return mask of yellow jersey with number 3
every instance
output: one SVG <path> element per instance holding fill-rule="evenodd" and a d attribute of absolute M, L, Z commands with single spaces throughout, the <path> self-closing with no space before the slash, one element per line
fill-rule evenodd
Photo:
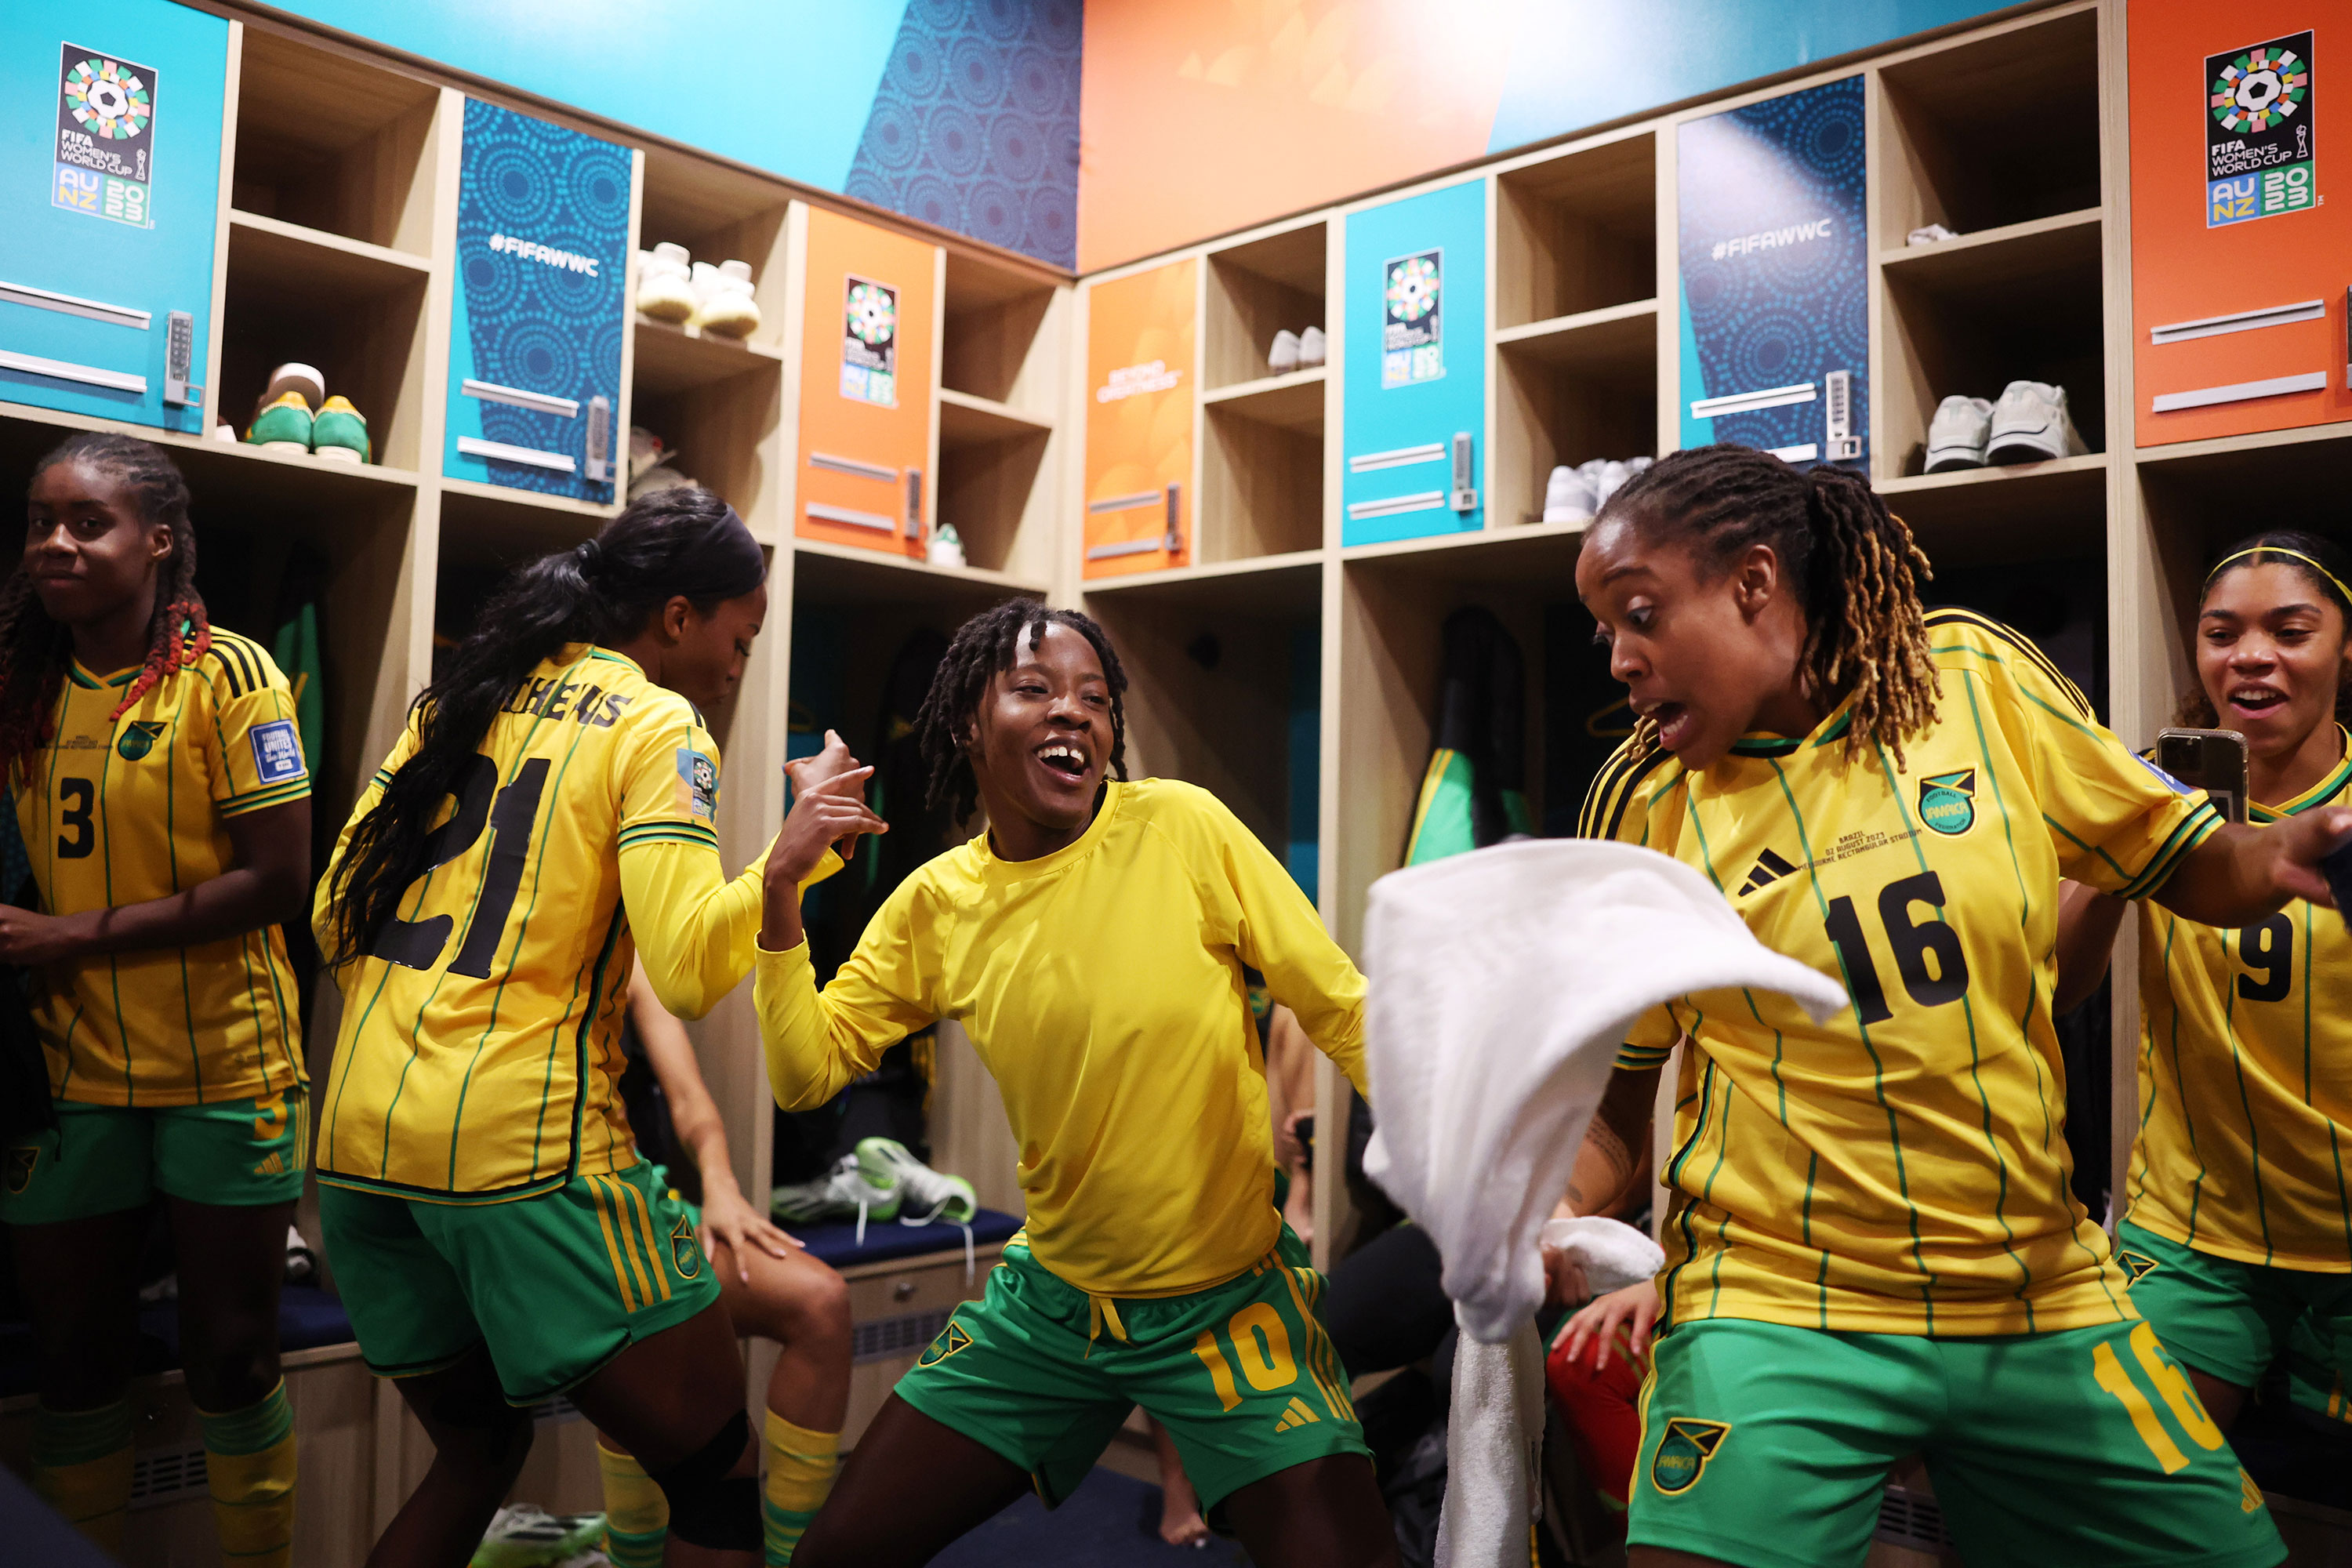
<path fill-rule="evenodd" d="M 722 873 L 716 830 L 719 750 L 690 702 L 648 680 L 635 662 L 602 647 L 572 644 L 541 664 L 499 713 L 428 844 L 428 864 L 369 953 L 337 974 L 344 1005 L 335 1057 L 321 1095 L 318 1173 L 323 1183 L 446 1202 L 487 1202 L 532 1196 L 580 1175 L 624 1170 L 637 1161 L 616 1086 L 625 1064 L 618 1038 L 633 959 L 643 943 L 650 979 L 670 1011 L 698 1017 L 749 971 L 761 907 L 757 867 L 731 884 Z M 335 854 L 415 745 L 414 722 L 357 805 Z M 321 881 L 316 920 L 323 931 L 332 875 Z"/>
<path fill-rule="evenodd" d="M 2135 1317 L 2103 1234 L 2070 1194 L 2063 1068 L 2050 1015 L 2059 880 L 2067 876 L 2114 893 L 2145 898 L 2221 820 L 2201 796 L 2189 796 L 2098 724 L 2079 692 L 2022 637 L 1967 611 L 1936 611 L 1927 627 L 1940 681 L 1939 721 L 1906 742 L 1903 763 L 1881 744 L 1847 757 L 1848 708 L 1801 739 L 1752 735 L 1699 774 L 1663 752 L 1613 757 L 1595 780 L 1580 831 L 1658 848 L 1708 875 L 1762 943 L 1843 979 L 1852 1005 L 1818 1026 L 1785 997 L 1743 990 L 1695 994 L 1656 1010 L 1638 1024 L 1620 1065 L 1659 1066 L 1682 1034 L 1695 1041 L 1680 1068 L 1661 1299 L 1673 1323 L 1724 1316 L 1840 1331 L 1971 1336 L 2058 1330 Z"/>
<path fill-rule="evenodd" d="M 245 814 L 307 798 L 311 788 L 288 682 L 258 643 L 214 627 L 210 650 L 194 665 L 168 672 L 119 719 L 111 717 L 138 670 L 101 676 L 71 662 L 57 707 L 54 735 L 15 799 L 16 815 L 46 913 L 67 914 L 165 898 L 227 872 L 235 863 L 226 823 Z M 273 1096 L 305 1082 L 298 1000 L 282 936 L 275 926 L 194 946 L 101 955 L 56 966 L 35 1010 L 58 1099 L 110 1106 L 173 1106 Z"/>
<path fill-rule="evenodd" d="M 2352 1160 L 2352 937 L 2338 911 L 2299 900 L 2241 931 L 2198 925 L 2154 906 L 2142 906 L 2140 951 L 2143 1035 L 2140 1073 L 2142 1116 L 2128 1185 L 2131 1220 L 2156 1234 L 2196 1249 L 2249 1263 L 2314 1271 L 2352 1273 L 2352 1200 L 2346 1172 Z M 2258 826 L 2322 807 L 2352 804 L 2352 736 L 2347 736 L 2347 754 L 2314 787 L 2277 808 L 2250 804 L 2249 817 Z"/>

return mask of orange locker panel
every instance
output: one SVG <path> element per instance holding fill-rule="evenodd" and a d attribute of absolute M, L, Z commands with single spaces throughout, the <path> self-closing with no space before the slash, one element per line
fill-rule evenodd
<path fill-rule="evenodd" d="M 797 533 L 803 537 L 922 558 L 932 509 L 930 463 L 938 313 L 938 247 L 820 209 L 809 213 L 800 422 Z"/>
<path fill-rule="evenodd" d="M 1084 576 L 1093 579 L 1192 563 L 1192 477 L 1195 420 L 1198 261 L 1186 259 L 1097 285 L 1089 290 Z"/>
<path fill-rule="evenodd" d="M 2352 390 L 2347 390 L 2347 287 L 2352 284 L 2352 186 L 2344 184 L 2352 129 L 2339 89 L 2319 97 L 2314 52 L 2341 49 L 2352 33 L 2325 24 L 2344 12 L 2319 0 L 2132 0 L 2128 10 L 2136 430 L 2143 447 L 2352 419 Z"/>

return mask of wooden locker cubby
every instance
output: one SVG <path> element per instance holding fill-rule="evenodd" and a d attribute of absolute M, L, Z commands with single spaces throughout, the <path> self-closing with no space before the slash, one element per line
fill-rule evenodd
<path fill-rule="evenodd" d="M 1055 500 L 1060 361 L 1066 350 L 1070 313 L 1067 293 L 1033 269 L 951 251 L 944 267 L 940 383 L 937 395 L 937 521 L 955 528 L 969 566 L 1044 578 L 1058 565 L 1058 542 L 1050 535 Z"/>
<path fill-rule="evenodd" d="M 1657 179 L 1655 134 L 1645 130 L 1567 154 L 1519 166 L 1498 174 L 1494 254 L 1496 277 L 1492 322 L 1499 331 L 1657 298 Z"/>
<path fill-rule="evenodd" d="M 1655 456 L 1657 442 L 1657 320 L 1655 300 L 1648 299 L 1502 330 L 1494 334 L 1496 360 L 1491 514 L 1501 524 L 1541 522 L 1548 476 L 1555 466 L 1575 467 L 1589 459 Z"/>
<path fill-rule="evenodd" d="M 1266 356 L 1278 331 L 1286 330 L 1297 335 L 1310 326 L 1331 331 L 1326 318 L 1328 225 L 1318 221 L 1213 251 L 1206 270 L 1205 337 L 1201 384 L 1207 392 L 1275 378 Z"/>
<path fill-rule="evenodd" d="M 442 124 L 442 91 L 431 81 L 371 62 L 354 49 L 258 27 L 248 27 L 242 50 L 231 204 L 237 212 L 422 258 L 432 253 L 436 135 L 455 135 L 456 126 Z"/>

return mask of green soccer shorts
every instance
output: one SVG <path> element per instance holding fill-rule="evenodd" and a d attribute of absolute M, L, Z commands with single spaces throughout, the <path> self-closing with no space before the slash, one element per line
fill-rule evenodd
<path fill-rule="evenodd" d="M 2125 1220 L 2118 1228 L 2115 1256 L 2128 1279 L 2133 1304 L 2155 1326 L 2166 1348 L 2196 1370 L 2242 1388 L 2256 1385 L 2300 1323 L 2315 1341 L 2322 1363 L 2339 1370 L 2352 1365 L 2352 1274 L 2315 1272 L 2246 1263 L 2190 1248 Z"/>
<path fill-rule="evenodd" d="M 578 1176 L 554 1191 L 512 1201 L 467 1205 L 425 1201 L 320 1182 L 320 1215 L 328 1257 L 364 1358 L 378 1374 L 397 1377 L 435 1372 L 454 1363 L 478 1342 L 486 1344 L 509 1404 L 535 1405 L 582 1382 L 629 1345 L 688 1320 L 719 1300 L 719 1289 L 685 1206 L 667 1193 L 651 1163 L 642 1161 L 619 1173 Z"/>
<path fill-rule="evenodd" d="M 307 1100 L 298 1091 L 194 1105 L 146 1108 L 55 1102 L 58 1127 L 9 1145 L 0 1191 L 0 1222 L 15 1225 L 47 1225 L 145 1206 L 158 1191 L 185 1201 L 225 1206 L 257 1206 L 296 1201 L 301 1194 L 308 1141 Z"/>
<path fill-rule="evenodd" d="M 1864 1562 L 1891 1463 L 1916 1451 L 1925 1458 L 1939 1509 L 1968 1563 L 2105 1568 L 2270 1568 L 2286 1554 L 2259 1492 L 2146 1321 L 2035 1334 L 1956 1339 L 1811 1330 L 1717 1318 L 1676 1327 L 1655 1342 L 1631 1503 L 1629 1543 L 1689 1552 L 1745 1568 L 1822 1568 Z"/>
<path fill-rule="evenodd" d="M 1286 1226 L 1274 1249 L 1249 1270 L 1220 1286 L 1180 1297 L 1139 1300 L 1095 1298 L 1053 1276 L 1016 1241 L 991 1274 L 982 1301 L 963 1303 L 896 1390 L 909 1405 L 1029 1471 L 1049 1509 L 1066 1497 L 1098 1459 L 1131 1407 L 1139 1405 L 1170 1431 L 1205 1514 L 1243 1487 L 1297 1465 L 1335 1455 L 1370 1456 L 1349 1394 L 1348 1380 L 1317 1310 L 1323 1280 Z"/>

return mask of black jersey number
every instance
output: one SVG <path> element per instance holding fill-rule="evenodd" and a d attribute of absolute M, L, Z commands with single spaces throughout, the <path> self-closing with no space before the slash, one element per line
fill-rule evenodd
<path fill-rule="evenodd" d="M 457 809 L 425 841 L 425 876 L 467 852 L 488 828 L 493 835 L 491 848 L 462 945 L 448 972 L 475 978 L 487 978 L 527 863 L 530 836 L 549 771 L 549 759 L 530 758 L 505 787 L 498 787 L 498 768 L 491 757 L 478 755 L 471 759 L 455 792 Z M 388 921 L 372 951 L 374 957 L 408 967 L 429 970 L 438 960 L 454 925 L 453 917 L 444 913 L 421 921 Z"/>
<path fill-rule="evenodd" d="M 2237 993 L 2243 1000 L 2273 1003 L 2286 998 L 2293 982 L 2293 926 L 2287 915 L 2278 912 L 2242 929 L 2239 938 L 2239 956 L 2249 970 L 2262 972 L 2258 981 L 2253 973 L 2241 973 L 2237 980 Z"/>
<path fill-rule="evenodd" d="M 59 826 L 71 833 L 59 832 L 56 852 L 59 858 L 85 858 L 94 851 L 95 833 L 91 814 L 96 792 L 91 781 L 75 776 L 59 779 Z"/>
<path fill-rule="evenodd" d="M 1922 1006 L 1937 1006 L 1959 999 L 1968 989 L 1969 974 L 1964 949 L 1956 929 L 1939 919 L 1911 920 L 1912 906 L 1921 903 L 1940 910 L 1946 900 L 1939 877 L 1931 870 L 1894 881 L 1882 889 L 1876 900 L 1879 918 L 1895 958 L 1898 973 L 1913 1001 Z M 1826 931 L 1839 954 L 1858 1016 L 1864 1025 L 1882 1023 L 1893 1016 L 1863 925 L 1851 898 L 1843 896 L 1830 902 Z"/>

